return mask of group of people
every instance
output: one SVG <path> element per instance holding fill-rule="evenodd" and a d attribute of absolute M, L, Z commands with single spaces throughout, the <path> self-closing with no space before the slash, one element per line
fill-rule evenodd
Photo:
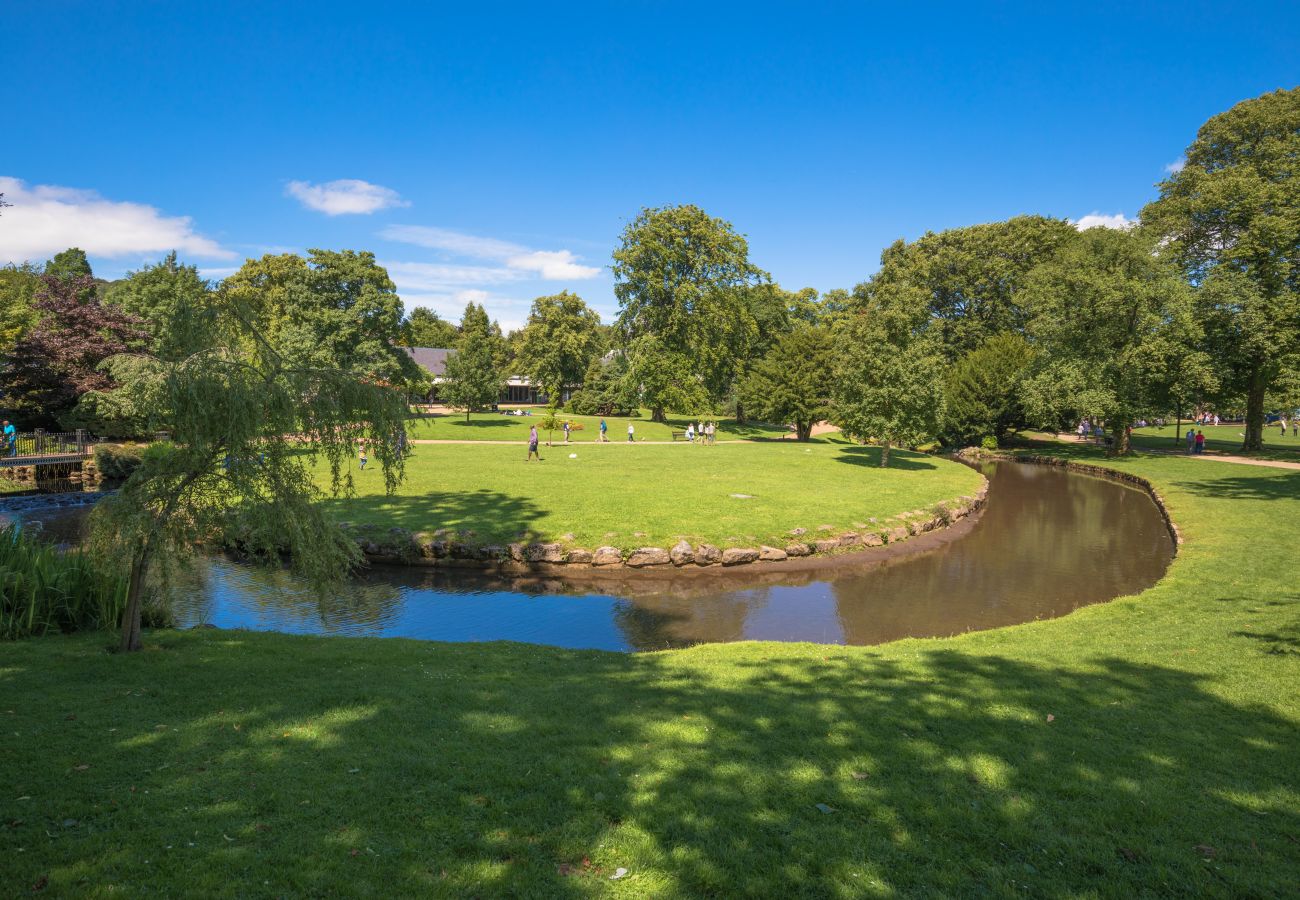
<path fill-rule="evenodd" d="M 1205 441 L 1205 437 L 1202 431 L 1198 429 L 1195 430 L 1189 427 L 1186 433 L 1186 452 L 1190 454 L 1200 454 L 1204 452 Z"/>
<path fill-rule="evenodd" d="M 17 456 L 17 434 L 15 426 L 9 420 L 3 420 L 0 432 L 0 445 L 3 449 L 3 455 L 7 457 L 13 457 Z"/>
<path fill-rule="evenodd" d="M 717 423 L 701 421 L 694 423 L 688 423 L 684 433 L 688 442 L 710 445 L 716 442 Z M 537 425 L 531 425 L 529 433 L 526 461 L 531 461 L 535 456 L 540 462 L 539 441 L 539 433 Z M 608 423 L 602 416 L 599 421 L 597 442 L 608 442 Z M 562 425 L 565 445 L 571 442 L 571 424 L 566 420 Z M 627 427 L 627 442 L 635 442 L 635 423 L 629 420 Z"/>
<path fill-rule="evenodd" d="M 685 432 L 686 441 L 693 443 L 697 441 L 703 444 L 712 445 L 716 440 L 716 423 L 701 421 L 697 423 L 688 423 Z"/>

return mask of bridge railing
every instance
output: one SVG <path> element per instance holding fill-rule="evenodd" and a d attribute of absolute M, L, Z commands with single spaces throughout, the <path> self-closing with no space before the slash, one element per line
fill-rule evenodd
<path fill-rule="evenodd" d="M 11 436 L 0 435 L 0 459 L 41 458 L 55 456 L 85 456 L 92 452 L 96 440 L 83 429 L 72 432 L 50 432 L 38 429 L 31 432 L 19 432 Z"/>

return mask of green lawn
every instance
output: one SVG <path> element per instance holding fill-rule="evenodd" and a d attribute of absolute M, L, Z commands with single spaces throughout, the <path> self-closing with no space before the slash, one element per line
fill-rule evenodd
<path fill-rule="evenodd" d="M 385 496 L 379 470 L 355 471 L 357 498 L 329 502 L 339 520 L 427 531 L 443 528 L 474 532 L 471 541 L 483 544 L 556 540 L 591 549 L 607 544 L 625 549 L 646 546 L 669 547 L 680 538 L 726 546 L 786 545 L 790 529 L 830 525 L 839 531 L 923 508 L 976 491 L 981 480 L 969 467 L 915 453 L 893 453 L 889 469 L 879 469 L 879 450 L 840 442 L 720 443 L 714 446 L 617 444 L 542 447 L 543 462 L 527 462 L 525 446 L 471 445 L 416 445 L 406 466 L 406 479 L 394 497 Z"/>
<path fill-rule="evenodd" d="M 1156 480 L 1187 540 L 1165 579 L 1140 596 L 1082 609 L 1064 618 L 959 637 L 865 648 L 747 643 L 632 656 L 499 643 L 478 645 L 207 631 L 152 633 L 145 653 L 109 656 L 103 635 L 31 640 L 0 649 L 0 774 L 0 871 L 9 895 L 41 885 L 52 895 L 429 896 L 803 896 L 1292 896 L 1300 879 L 1300 598 L 1294 575 L 1300 535 L 1300 472 L 1149 456 L 1114 464 Z"/>
<path fill-rule="evenodd" d="M 6 478 L 0 478 L 0 495 L 20 492 L 29 489 L 28 486 L 11 480 Z"/>
<path fill-rule="evenodd" d="M 526 442 L 531 425 L 538 425 L 542 441 L 547 437 L 540 424 L 546 414 L 545 408 L 533 407 L 531 416 L 510 416 L 497 413 L 471 413 L 468 422 L 464 414 L 424 416 L 413 420 L 408 432 L 413 439 L 511 441 Z M 688 420 L 682 416 L 669 416 L 667 424 L 651 422 L 648 409 L 639 418 L 607 417 L 608 437 L 611 442 L 626 442 L 629 421 L 634 424 L 636 441 L 672 441 L 672 431 L 684 431 Z M 787 435 L 792 439 L 793 435 L 784 427 L 754 423 L 738 426 L 732 419 L 718 420 L 717 441 L 777 439 Z M 582 427 L 571 432 L 571 441 L 592 442 L 598 440 L 600 416 L 563 415 L 560 417 Z M 556 430 L 556 435 L 562 440 L 562 431 Z"/>
<path fill-rule="evenodd" d="M 1240 454 L 1244 435 L 1244 426 L 1240 424 L 1228 424 L 1217 426 L 1197 426 L 1184 423 L 1181 429 L 1184 435 L 1189 427 L 1203 431 L 1206 437 L 1206 453 Z M 1281 435 L 1276 425 L 1265 426 L 1263 434 L 1264 451 L 1250 455 L 1265 458 L 1295 461 L 1300 461 L 1300 437 L 1293 437 L 1289 425 L 1285 436 Z M 1152 427 L 1133 430 L 1133 445 L 1140 448 L 1164 450 L 1185 450 L 1185 439 L 1175 443 L 1175 424 L 1170 424 L 1162 428 Z"/>

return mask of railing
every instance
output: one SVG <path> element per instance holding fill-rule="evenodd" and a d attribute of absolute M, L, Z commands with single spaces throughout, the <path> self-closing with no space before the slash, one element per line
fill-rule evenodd
<path fill-rule="evenodd" d="M 20 432 L 10 435 L 0 435 L 0 463 L 16 464 L 25 461 L 33 462 L 41 459 L 80 457 L 89 455 L 92 451 L 95 439 L 82 429 L 72 432 L 49 432 L 39 429 L 31 432 Z"/>

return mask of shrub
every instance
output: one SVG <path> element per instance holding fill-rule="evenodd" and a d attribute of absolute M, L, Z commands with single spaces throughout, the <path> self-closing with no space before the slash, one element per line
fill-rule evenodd
<path fill-rule="evenodd" d="M 998 440 L 994 435 L 986 435 L 980 439 L 980 447 L 986 450 L 997 450 L 999 445 Z"/>
<path fill-rule="evenodd" d="M 129 445 L 99 444 L 95 447 L 94 454 L 95 463 L 102 477 L 113 479 L 127 479 L 141 464 L 143 450 L 140 446 Z"/>

